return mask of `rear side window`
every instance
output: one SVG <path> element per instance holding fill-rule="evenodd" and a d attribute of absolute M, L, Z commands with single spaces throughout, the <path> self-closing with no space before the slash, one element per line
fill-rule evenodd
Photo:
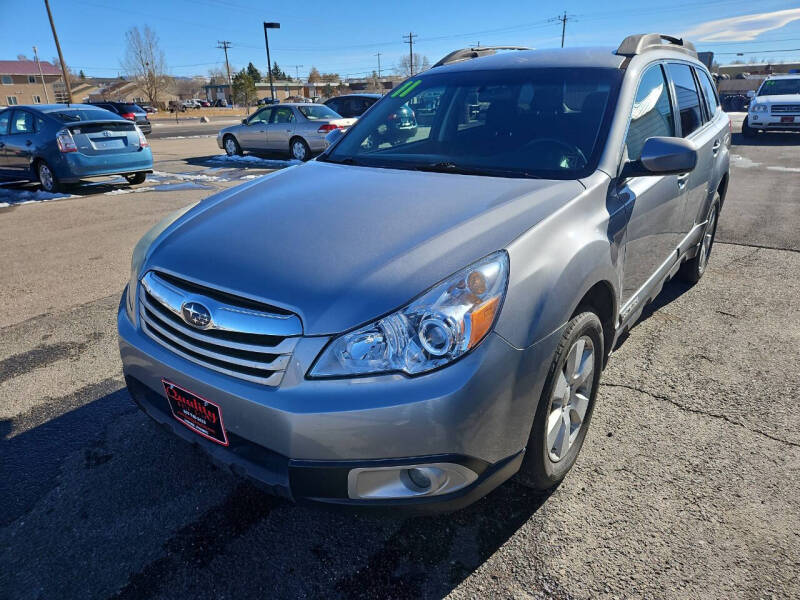
<path fill-rule="evenodd" d="M 696 69 L 695 71 L 701 86 L 708 110 L 709 117 L 712 117 L 716 114 L 719 104 L 715 86 L 707 72 L 701 69 Z"/>
<path fill-rule="evenodd" d="M 669 63 L 668 71 L 675 87 L 676 98 L 680 119 L 682 136 L 686 137 L 701 127 L 703 123 L 703 118 L 701 109 L 700 98 L 690 66 L 685 64 Z"/>
<path fill-rule="evenodd" d="M 8 131 L 11 110 L 2 110 L 0 113 L 0 135 L 5 135 Z"/>
<path fill-rule="evenodd" d="M 651 137 L 662 136 L 671 137 L 675 136 L 675 122 L 666 80 L 660 64 L 649 68 L 641 78 L 632 109 L 631 119 L 626 139 L 627 152 L 629 160 L 638 160 L 641 156 L 641 150 L 646 140 Z"/>
<path fill-rule="evenodd" d="M 64 123 L 70 123 L 82 121 L 103 120 L 124 120 L 116 114 L 99 108 L 86 109 L 82 108 L 80 109 L 66 109 L 56 112 L 49 112 L 49 116 L 53 117 Z"/>
<path fill-rule="evenodd" d="M 11 124 L 10 133 L 12 134 L 31 133 L 35 131 L 34 124 L 34 118 L 32 114 L 24 111 L 16 110 L 14 113 L 11 120 Z"/>
<path fill-rule="evenodd" d="M 290 123 L 294 122 L 294 114 L 292 109 L 288 107 L 280 107 L 273 109 L 272 114 L 271 123 Z"/>

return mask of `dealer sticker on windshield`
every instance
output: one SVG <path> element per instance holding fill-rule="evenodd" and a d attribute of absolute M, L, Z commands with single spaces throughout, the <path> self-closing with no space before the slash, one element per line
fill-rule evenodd
<path fill-rule="evenodd" d="M 218 405 L 199 396 L 165 379 L 162 379 L 168 401 L 172 414 L 177 420 L 196 433 L 210 440 L 225 446 L 229 444 L 222 419 L 221 410 Z"/>

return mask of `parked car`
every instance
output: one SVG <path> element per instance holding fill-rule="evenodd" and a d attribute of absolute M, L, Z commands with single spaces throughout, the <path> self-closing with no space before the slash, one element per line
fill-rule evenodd
<path fill-rule="evenodd" d="M 92 102 L 92 106 L 103 108 L 116 114 L 126 119 L 135 123 L 143 133 L 148 134 L 152 132 L 152 126 L 147 116 L 147 112 L 142 108 L 134 103 L 106 101 Z"/>
<path fill-rule="evenodd" d="M 304 161 L 310 159 L 313 153 L 323 151 L 327 144 L 325 136 L 334 129 L 345 130 L 354 123 L 356 119 L 345 119 L 325 106 L 302 103 L 282 104 L 261 108 L 248 118 L 242 120 L 242 124 L 224 128 L 217 135 L 217 145 L 229 155 L 241 154 L 245 151 L 286 151 L 295 159 Z"/>
<path fill-rule="evenodd" d="M 201 107 L 210 107 L 211 105 L 212 104 L 208 101 L 206 100 L 202 100 L 200 101 Z"/>
<path fill-rule="evenodd" d="M 363 94 L 352 94 L 329 98 L 323 103 L 337 113 L 344 117 L 349 118 L 359 117 L 370 107 L 382 97 L 382 94 L 365 93 Z"/>
<path fill-rule="evenodd" d="M 260 98 L 257 102 L 257 106 L 265 106 L 270 105 L 277 104 L 280 102 L 278 99 L 268 98 Z"/>
<path fill-rule="evenodd" d="M 176 112 L 185 112 L 186 108 L 183 102 L 174 100 L 169 100 L 168 106 L 169 112 L 175 113 Z"/>
<path fill-rule="evenodd" d="M 0 112 L 0 176 L 16 180 L 38 181 L 44 191 L 54 193 L 62 190 L 65 185 L 98 176 L 123 175 L 131 185 L 143 183 L 153 167 L 152 153 L 146 138 L 140 128 L 129 120 L 96 105 L 83 104 L 20 105 Z"/>
<path fill-rule="evenodd" d="M 201 104 L 199 100 L 193 99 L 187 99 L 182 102 L 182 106 L 186 109 L 197 109 L 201 108 Z"/>
<path fill-rule="evenodd" d="M 158 112 L 158 110 L 156 107 L 149 105 L 140 105 L 143 110 L 147 113 L 149 114 L 153 114 Z"/>
<path fill-rule="evenodd" d="M 123 370 L 132 398 L 149 416 L 238 472 L 263 481 L 278 495 L 342 504 L 463 507 L 514 475 L 525 485 L 548 490 L 559 483 L 575 463 L 590 423 L 601 375 L 613 348 L 672 275 L 696 283 L 706 270 L 729 180 L 730 120 L 721 109 L 709 74 L 690 43 L 653 33 L 628 37 L 617 48 L 498 52 L 465 48 L 404 82 L 364 114 L 345 134 L 333 129 L 330 146 L 318 159 L 224 191 L 155 226 L 134 249 L 130 282 L 120 301 L 118 324 Z M 401 107 L 424 95 L 438 97 L 431 122 L 414 137 L 375 144 L 366 143 Z"/>
<path fill-rule="evenodd" d="M 750 96 L 751 100 L 748 111 L 742 126 L 742 133 L 748 137 L 753 137 L 763 131 L 800 131 L 800 74 L 783 74 L 781 75 L 772 75 L 766 78 L 755 93 L 751 91 Z"/>

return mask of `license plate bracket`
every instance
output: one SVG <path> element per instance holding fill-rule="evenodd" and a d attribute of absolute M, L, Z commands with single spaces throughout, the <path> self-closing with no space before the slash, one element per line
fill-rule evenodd
<path fill-rule="evenodd" d="M 222 418 L 221 409 L 218 405 L 166 379 L 162 378 L 167 400 L 173 417 L 189 429 L 207 439 L 224 446 L 228 446 L 229 442 Z"/>

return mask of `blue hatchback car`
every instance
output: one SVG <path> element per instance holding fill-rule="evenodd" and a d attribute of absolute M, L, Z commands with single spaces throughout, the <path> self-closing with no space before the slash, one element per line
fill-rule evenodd
<path fill-rule="evenodd" d="M 0 177 L 8 179 L 38 181 L 46 192 L 59 192 L 65 184 L 75 183 L 87 178 L 122 174 L 130 184 L 142 184 L 153 168 L 152 152 L 144 135 L 134 123 L 104 109 L 85 104 L 16 106 L 0 111 Z"/>

